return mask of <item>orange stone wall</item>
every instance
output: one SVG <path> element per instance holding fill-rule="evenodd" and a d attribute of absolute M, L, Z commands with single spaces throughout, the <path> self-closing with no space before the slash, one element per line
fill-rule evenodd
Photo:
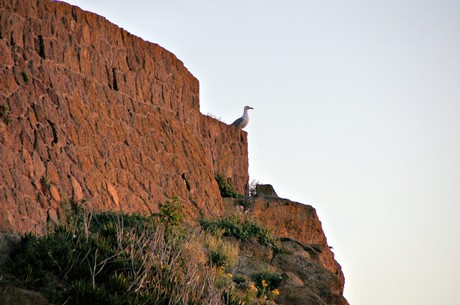
<path fill-rule="evenodd" d="M 239 193 L 246 193 L 248 182 L 247 138 L 244 132 L 201 114 L 199 110 L 199 82 L 173 54 L 159 46 L 145 41 L 129 33 L 99 16 L 61 2 L 20 0 L 0 0 L 0 108 L 0 153 L 0 231 L 43 232 L 48 222 L 60 223 L 65 217 L 65 205 L 71 202 L 95 209 L 147 213 L 157 210 L 157 204 L 178 196 L 190 220 L 200 215 L 217 216 L 222 213 L 222 201 L 214 176 L 219 173 L 230 179 Z"/>

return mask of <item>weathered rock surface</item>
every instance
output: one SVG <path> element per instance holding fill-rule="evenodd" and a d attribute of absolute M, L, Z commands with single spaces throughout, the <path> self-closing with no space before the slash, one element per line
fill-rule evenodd
<path fill-rule="evenodd" d="M 36 292 L 23 289 L 14 286 L 8 285 L 0 285 L 0 304 L 17 305 L 45 305 L 50 304 L 42 295 Z"/>
<path fill-rule="evenodd" d="M 273 233 L 283 239 L 283 245 L 292 253 L 286 254 L 277 254 L 269 260 L 272 265 L 282 270 L 284 279 L 281 290 L 289 292 L 280 298 L 281 304 L 348 304 L 343 297 L 345 279 L 340 265 L 335 261 L 333 253 L 329 247 L 322 226 L 315 209 L 311 206 L 291 201 L 287 199 L 279 198 L 271 185 L 264 185 L 257 188 L 257 197 L 233 198 L 224 198 L 224 205 L 227 216 L 237 213 L 243 213 L 255 218 L 263 225 L 271 229 Z M 308 300 L 303 302 L 299 300 Z"/>
<path fill-rule="evenodd" d="M 317 253 L 318 260 L 322 265 L 335 274 L 343 281 L 344 277 L 341 268 L 335 260 L 332 252 L 327 243 L 326 237 L 322 229 L 322 226 L 315 209 L 311 206 L 291 201 L 287 199 L 277 198 L 264 198 L 256 197 L 253 202 L 253 207 L 252 212 L 254 217 L 259 220 L 264 225 L 268 227 L 274 231 L 277 236 L 291 238 L 312 246 Z"/>
<path fill-rule="evenodd" d="M 8 263 L 8 260 L 15 246 L 19 241 L 21 237 L 17 234 L 13 233 L 0 233 L 0 266 L 3 264 Z"/>
<path fill-rule="evenodd" d="M 332 304 L 337 305 L 349 305 L 343 295 L 343 279 L 324 267 L 318 256 L 318 250 L 314 249 L 311 245 L 301 243 L 291 240 L 285 240 L 282 246 L 290 252 L 286 253 L 275 254 L 272 262 L 273 266 L 282 272 L 283 280 L 280 287 L 280 291 L 283 291 L 278 300 L 279 304 L 314 305 Z"/>
<path fill-rule="evenodd" d="M 65 215 L 61 202 L 74 202 L 94 209 L 144 213 L 157 210 L 157 202 L 164 202 L 175 195 L 179 197 L 189 218 L 199 215 L 219 215 L 222 211 L 222 203 L 214 176 L 219 173 L 230 179 L 238 192 L 245 194 L 248 182 L 247 138 L 246 133 L 199 113 L 199 82 L 173 54 L 160 47 L 132 35 L 101 17 L 61 2 L 12 0 L 0 0 L 0 105 L 7 109 L 10 123 L 0 120 L 0 231 L 42 232 L 46 221 L 61 221 Z"/>
<path fill-rule="evenodd" d="M 279 287 L 280 294 L 276 300 L 276 304 L 292 305 L 348 305 L 347 300 L 343 296 L 343 287 L 340 279 L 333 273 L 327 269 L 319 262 L 318 257 L 310 245 L 303 244 L 297 241 L 288 239 L 283 239 L 282 245 L 286 252 L 281 253 L 276 253 L 272 250 L 255 242 L 243 242 L 240 244 L 239 259 L 234 271 L 235 274 L 244 274 L 250 278 L 252 274 L 262 272 L 278 273 L 283 277 Z"/>

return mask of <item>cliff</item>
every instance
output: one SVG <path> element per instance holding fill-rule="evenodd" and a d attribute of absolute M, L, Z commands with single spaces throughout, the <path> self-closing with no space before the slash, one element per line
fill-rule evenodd
<path fill-rule="evenodd" d="M 288 200 L 283 198 L 279 198 L 271 185 L 256 185 L 256 196 L 241 198 L 224 198 L 224 210 L 227 215 L 244 214 L 259 220 L 261 224 L 269 228 L 284 240 L 283 246 L 289 250 L 290 255 L 274 255 L 268 260 L 271 265 L 281 271 L 286 279 L 283 283 L 282 290 L 289 292 L 281 300 L 291 304 L 320 304 L 324 301 L 328 304 L 349 304 L 342 296 L 345 280 L 341 267 L 334 258 L 334 255 L 328 245 L 326 237 L 322 229 L 322 225 L 313 207 Z M 256 257 L 260 255 L 252 253 L 255 249 L 251 249 L 249 257 Z M 320 297 L 322 293 L 328 297 Z"/>
<path fill-rule="evenodd" d="M 61 2 L 21 0 L 0 0 L 0 232 L 45 234 L 49 226 L 65 222 L 68 206 L 82 206 L 91 210 L 147 214 L 158 212 L 158 204 L 177 196 L 188 221 L 240 213 L 240 199 L 222 199 L 215 175 L 221 175 L 232 185 L 237 193 L 246 194 L 248 189 L 248 153 L 246 132 L 201 114 L 199 110 L 199 82 L 174 55 L 156 44 L 147 42 L 112 24 L 102 17 Z M 246 198 L 245 211 L 285 239 L 282 243 L 298 258 L 281 254 L 268 258 L 264 264 L 284 270 L 283 290 L 300 290 L 303 295 L 282 296 L 283 304 L 298 304 L 302 298 L 314 300 L 307 304 L 347 304 L 343 296 L 344 276 L 328 245 L 315 210 L 311 207 L 272 196 Z M 250 245 L 241 251 L 252 258 L 254 248 Z M 313 273 L 319 280 L 309 281 Z"/>

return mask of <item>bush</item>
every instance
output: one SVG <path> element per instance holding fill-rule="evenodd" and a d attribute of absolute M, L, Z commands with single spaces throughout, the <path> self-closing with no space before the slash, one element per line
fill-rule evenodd
<path fill-rule="evenodd" d="M 255 220 L 247 218 L 240 218 L 236 216 L 231 216 L 229 217 L 225 217 L 214 221 L 206 220 L 201 220 L 201 224 L 204 229 L 212 233 L 215 233 L 221 231 L 224 236 L 233 236 L 240 240 L 245 241 L 256 239 L 260 244 L 272 247 L 279 250 L 281 246 L 278 238 L 272 234 L 271 230 L 261 225 Z"/>
<path fill-rule="evenodd" d="M 264 288 L 266 288 L 270 290 L 273 290 L 278 288 L 282 280 L 282 278 L 281 274 L 276 273 L 272 273 L 265 271 L 266 272 L 257 273 L 252 276 L 253 279 L 256 285 L 260 290 Z"/>
<path fill-rule="evenodd" d="M 156 216 L 160 222 L 165 224 L 165 225 L 168 230 L 172 228 L 176 227 L 182 224 L 183 218 L 183 209 L 179 202 L 178 197 L 174 196 L 172 202 L 167 201 L 166 204 L 158 204 L 159 209 L 159 213 L 152 214 L 155 218 Z"/>
<path fill-rule="evenodd" d="M 215 176 L 216 181 L 219 187 L 220 192 L 222 197 L 227 197 L 236 198 L 242 196 L 236 192 L 231 184 L 228 179 L 223 176 L 219 174 Z"/>

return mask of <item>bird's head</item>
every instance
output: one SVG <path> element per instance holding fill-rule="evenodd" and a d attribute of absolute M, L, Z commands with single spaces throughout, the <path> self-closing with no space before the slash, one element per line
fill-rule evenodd
<path fill-rule="evenodd" d="M 245 106 L 244 109 L 246 111 L 251 109 L 255 109 L 249 106 Z"/>

